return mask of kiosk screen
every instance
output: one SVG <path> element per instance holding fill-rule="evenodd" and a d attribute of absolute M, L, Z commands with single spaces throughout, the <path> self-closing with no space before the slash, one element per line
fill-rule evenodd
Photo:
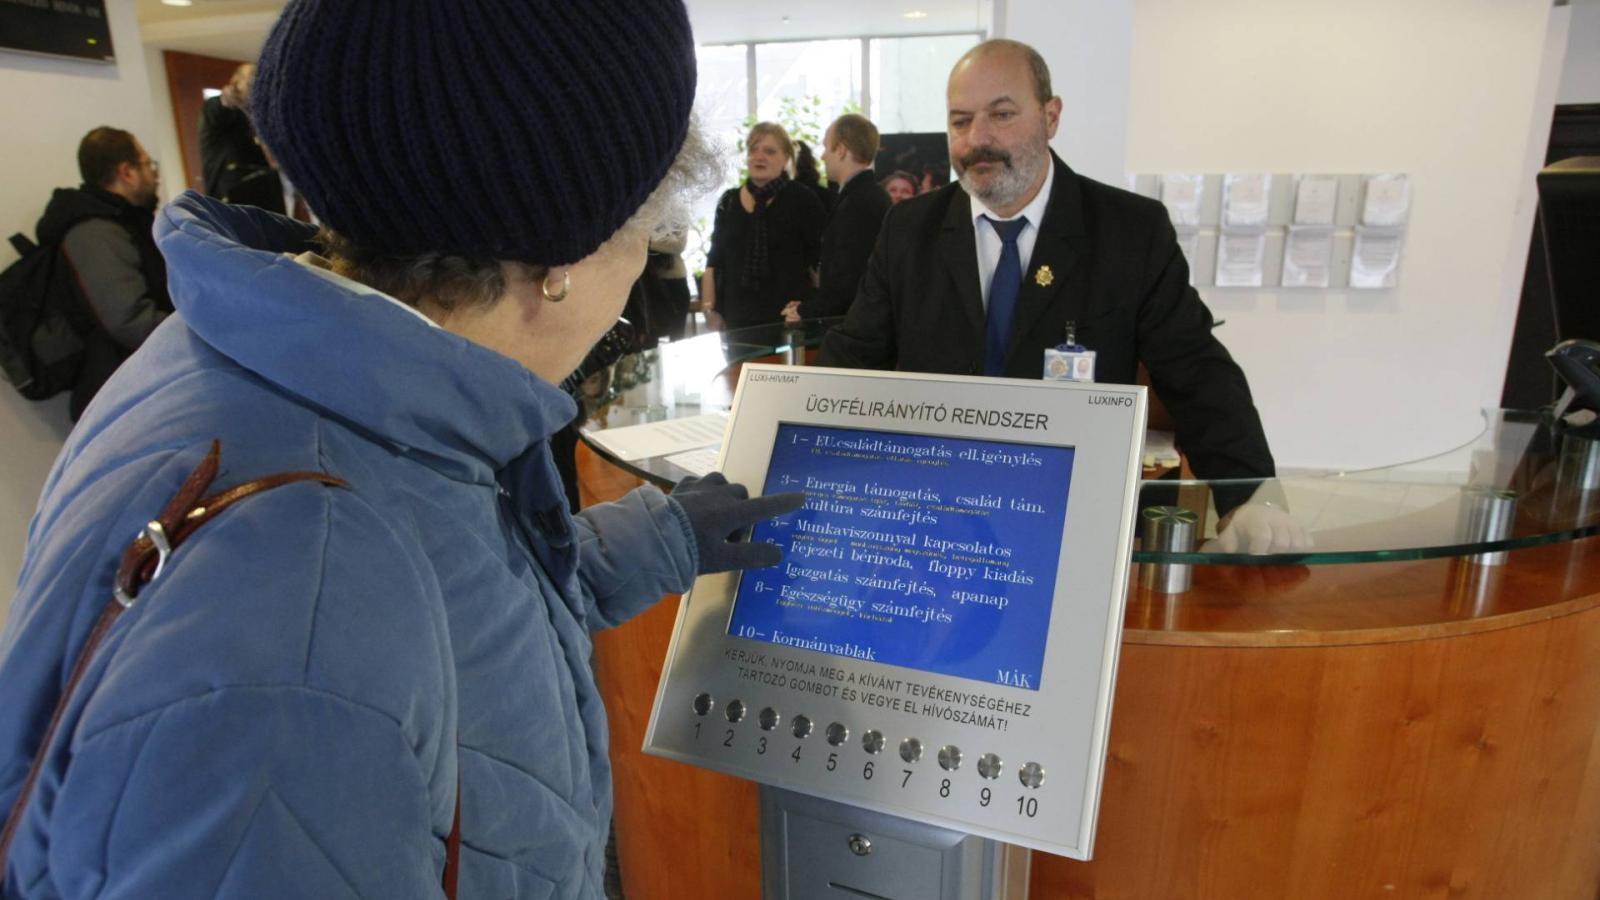
<path fill-rule="evenodd" d="M 808 497 L 803 510 L 756 527 L 751 540 L 775 542 L 785 549 L 785 561 L 779 567 L 745 572 L 739 583 L 727 633 L 736 637 L 1033 690 L 1039 690 L 1074 459 L 1074 448 L 780 423 L 763 492 L 804 491 Z"/>

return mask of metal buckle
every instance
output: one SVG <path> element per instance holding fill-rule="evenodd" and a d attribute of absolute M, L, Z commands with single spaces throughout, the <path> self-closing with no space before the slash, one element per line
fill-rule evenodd
<path fill-rule="evenodd" d="M 156 566 L 150 578 L 151 583 L 159 577 L 172 550 L 171 545 L 163 525 L 158 520 L 152 520 L 146 524 L 140 536 L 148 539 L 157 552 Z M 113 590 L 114 598 L 126 609 L 132 606 L 136 598 L 123 589 L 118 583 Z"/>

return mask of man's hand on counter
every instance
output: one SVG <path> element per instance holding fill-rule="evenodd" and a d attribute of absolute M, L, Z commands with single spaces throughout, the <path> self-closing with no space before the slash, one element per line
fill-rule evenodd
<path fill-rule="evenodd" d="M 1310 550 L 1313 545 L 1310 535 L 1288 512 L 1267 502 L 1253 501 L 1239 506 L 1220 521 L 1217 537 L 1207 542 L 1200 548 L 1202 552 L 1260 554 L 1285 553 Z"/>

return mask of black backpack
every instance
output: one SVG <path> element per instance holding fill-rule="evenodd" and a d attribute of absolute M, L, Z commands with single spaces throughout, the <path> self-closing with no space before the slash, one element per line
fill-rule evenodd
<path fill-rule="evenodd" d="M 0 372 L 26 399 L 42 400 L 73 387 L 83 363 L 88 322 L 74 282 L 74 273 L 59 244 L 38 245 L 19 232 L 9 239 L 21 258 L 0 273 Z"/>

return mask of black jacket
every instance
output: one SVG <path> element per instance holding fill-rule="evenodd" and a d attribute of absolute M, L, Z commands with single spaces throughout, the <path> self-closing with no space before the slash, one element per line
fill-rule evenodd
<path fill-rule="evenodd" d="M 1057 157 L 1053 187 L 1018 300 L 1005 368 L 1007 377 L 1040 379 L 1044 349 L 1062 343 L 1068 321 L 1074 322 L 1078 341 L 1097 352 L 1097 381 L 1133 385 L 1140 362 L 1147 368 L 1153 387 L 1174 419 L 1177 440 L 1197 475 L 1204 478 L 1273 476 L 1275 467 L 1244 374 L 1212 333 L 1213 317 L 1188 282 L 1188 268 L 1162 204 L 1079 176 Z M 969 198 L 957 183 L 893 206 L 886 219 L 847 320 L 826 337 L 818 361 L 820 365 L 976 375 L 983 372 L 985 321 Z"/>
<path fill-rule="evenodd" d="M 766 211 L 768 218 L 768 268 L 758 288 L 750 289 L 742 284 L 753 226 L 753 214 L 744 210 L 738 188 L 727 190 L 718 201 L 706 265 L 716 271 L 716 310 L 731 328 L 774 324 L 781 321 L 783 307 L 792 300 L 804 301 L 812 297 L 811 269 L 817 264 L 825 215 L 820 201 L 811 189 L 791 180 L 775 195 Z"/>
<path fill-rule="evenodd" d="M 855 297 L 885 215 L 892 204 L 888 195 L 869 169 L 851 178 L 841 187 L 833 213 L 821 236 L 820 281 L 815 297 L 801 304 L 800 315 L 806 319 L 846 314 Z"/>
<path fill-rule="evenodd" d="M 223 105 L 220 97 L 210 97 L 203 103 L 199 127 L 199 141 L 205 194 L 228 202 L 255 206 L 286 215 L 282 183 L 276 170 L 272 169 L 261 147 L 256 143 L 253 129 L 246 113 Z"/>
<path fill-rule="evenodd" d="M 75 421 L 104 382 L 174 308 L 168 295 L 166 265 L 152 238 L 154 211 L 136 206 L 116 194 L 86 184 L 77 189 L 56 189 L 35 231 L 40 245 L 59 244 L 74 272 L 83 307 L 81 320 L 86 331 L 84 360 L 73 389 L 69 413 Z"/>

